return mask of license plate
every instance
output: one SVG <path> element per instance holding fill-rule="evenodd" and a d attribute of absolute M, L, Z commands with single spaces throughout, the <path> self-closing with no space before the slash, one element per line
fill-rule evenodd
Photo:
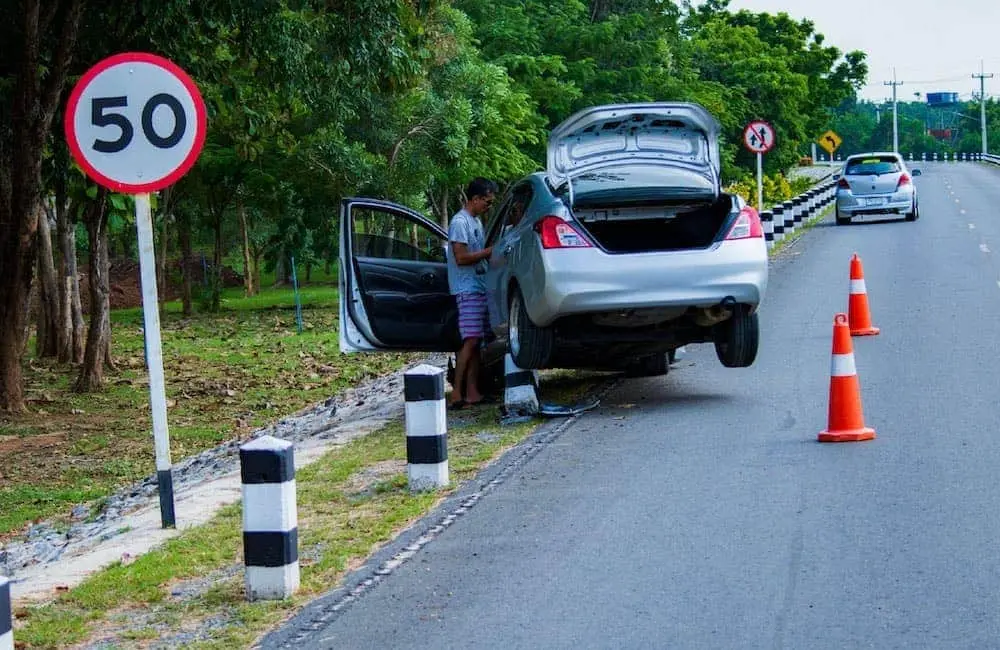
<path fill-rule="evenodd" d="M 885 199 L 881 197 L 877 197 L 875 198 L 869 198 L 865 199 L 865 206 L 880 206 L 885 204 Z"/>

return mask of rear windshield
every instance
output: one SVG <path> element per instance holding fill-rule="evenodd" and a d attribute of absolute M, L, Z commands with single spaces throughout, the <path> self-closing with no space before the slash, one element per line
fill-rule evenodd
<path fill-rule="evenodd" d="M 846 170 L 846 175 L 879 175 L 892 173 L 902 171 L 896 160 L 889 158 L 881 158 L 875 157 L 855 160 L 849 163 Z"/>

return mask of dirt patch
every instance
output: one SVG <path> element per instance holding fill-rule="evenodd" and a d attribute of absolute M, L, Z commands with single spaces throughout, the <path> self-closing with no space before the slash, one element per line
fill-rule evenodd
<path fill-rule="evenodd" d="M 140 267 L 139 262 L 128 259 L 117 259 L 110 262 L 109 285 L 111 309 L 131 308 L 140 307 L 142 298 Z M 183 266 L 180 260 L 176 259 L 168 263 L 168 281 L 165 293 L 161 298 L 167 300 L 179 300 L 182 292 L 182 274 Z M 205 261 L 200 258 L 189 261 L 188 270 L 194 287 L 206 286 L 213 271 L 211 262 Z M 89 266 L 83 265 L 78 268 L 82 306 L 84 313 L 89 313 Z M 222 270 L 222 287 L 242 287 L 243 276 L 227 265 Z"/>
<path fill-rule="evenodd" d="M 34 451 L 45 450 L 59 447 L 65 444 L 67 437 L 65 433 L 54 433 L 22 437 L 14 436 L 4 436 L 0 437 L 0 455 L 4 455 L 12 453 L 20 453 L 28 451 Z"/>
<path fill-rule="evenodd" d="M 405 460 L 394 459 L 378 462 L 365 468 L 351 476 L 348 480 L 345 489 L 349 494 L 356 495 L 368 491 L 375 485 L 396 475 L 406 472 L 407 464 Z"/>

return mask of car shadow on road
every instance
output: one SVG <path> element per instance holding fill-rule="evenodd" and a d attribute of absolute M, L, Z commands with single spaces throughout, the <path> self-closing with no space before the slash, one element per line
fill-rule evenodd
<path fill-rule="evenodd" d="M 838 225 L 833 221 L 825 221 L 818 223 L 813 226 L 815 228 L 847 228 L 859 226 L 867 226 L 891 224 L 897 224 L 906 223 L 905 218 L 884 218 L 878 219 L 864 221 L 854 222 L 850 224 Z"/>

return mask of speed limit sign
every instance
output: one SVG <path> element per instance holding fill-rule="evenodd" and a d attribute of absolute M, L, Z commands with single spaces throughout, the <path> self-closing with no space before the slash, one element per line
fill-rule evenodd
<path fill-rule="evenodd" d="M 206 109 L 197 86 L 181 68 L 163 57 L 143 52 L 125 52 L 102 60 L 87 71 L 73 89 L 66 107 L 64 125 L 68 146 L 75 160 L 91 179 L 112 191 L 134 195 L 144 322 L 145 355 L 149 374 L 149 391 L 162 526 L 166 528 L 176 526 L 164 378 L 150 193 L 171 186 L 192 167 L 201 152 L 206 134 Z"/>
<path fill-rule="evenodd" d="M 196 161 L 204 143 L 206 130 L 206 111 L 200 92 L 190 77 L 174 63 L 160 56 L 139 52 L 125 52 L 102 60 L 87 71 L 73 89 L 66 110 L 64 126 L 68 145 L 75 160 L 94 181 L 116 192 L 137 194 L 157 191 L 174 183 L 186 173 Z"/>

